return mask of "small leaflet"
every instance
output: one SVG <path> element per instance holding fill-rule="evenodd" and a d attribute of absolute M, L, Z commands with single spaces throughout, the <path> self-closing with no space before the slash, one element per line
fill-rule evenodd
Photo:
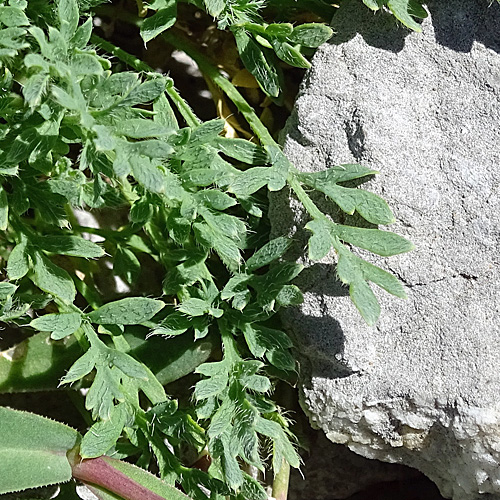
<path fill-rule="evenodd" d="M 34 284 L 43 291 L 48 293 L 68 304 L 73 303 L 76 295 L 76 291 L 74 283 L 69 274 L 64 270 L 58 266 L 52 263 L 49 259 L 39 252 L 34 252 L 33 258 L 34 260 L 34 273 L 32 279 Z"/>
<path fill-rule="evenodd" d="M 248 271 L 252 272 L 269 264 L 283 255 L 288 249 L 292 243 L 291 239 L 284 237 L 279 237 L 270 241 L 254 253 L 251 258 L 249 258 L 246 264 L 246 267 Z"/>
<path fill-rule="evenodd" d="M 140 33 L 145 43 L 150 41 L 169 28 L 176 22 L 176 9 L 177 5 L 175 0 L 167 0 L 164 2 L 165 6 L 157 11 L 154 15 L 145 19 L 142 24 L 140 29 Z"/>
<path fill-rule="evenodd" d="M 51 338 L 55 340 L 59 340 L 74 333 L 81 325 L 81 314 L 77 313 L 59 313 L 55 314 L 47 314 L 31 321 L 30 326 L 40 331 L 47 331 L 51 332 Z"/>
<path fill-rule="evenodd" d="M 130 325 L 139 324 L 149 320 L 165 306 L 165 303 L 159 300 L 141 297 L 131 297 L 108 303 L 87 315 L 90 321 L 97 324 L 107 324 Z"/>
<path fill-rule="evenodd" d="M 120 404 L 112 408 L 109 419 L 96 422 L 85 435 L 82 440 L 80 446 L 80 454 L 82 458 L 94 458 L 105 454 L 116 442 L 120 436 L 127 419 L 127 412 L 124 404 Z"/>
<path fill-rule="evenodd" d="M 77 236 L 40 236 L 36 238 L 35 243 L 43 250 L 57 254 L 86 258 L 90 258 L 90 259 L 102 257 L 105 252 L 100 246 L 93 242 Z"/>
<path fill-rule="evenodd" d="M 292 42 L 310 48 L 317 48 L 331 38 L 333 34 L 333 30 L 327 26 L 315 23 L 305 23 L 294 28 L 292 33 L 287 38 Z"/>

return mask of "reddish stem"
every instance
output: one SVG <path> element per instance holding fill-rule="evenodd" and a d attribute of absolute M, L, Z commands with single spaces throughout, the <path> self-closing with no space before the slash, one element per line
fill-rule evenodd
<path fill-rule="evenodd" d="M 125 500 L 164 500 L 164 497 L 160 496 L 133 480 L 123 473 L 112 466 L 114 459 L 107 457 L 100 457 L 82 460 L 72 466 L 72 470 L 73 476 L 85 483 L 90 483 L 103 488 L 119 496 Z"/>

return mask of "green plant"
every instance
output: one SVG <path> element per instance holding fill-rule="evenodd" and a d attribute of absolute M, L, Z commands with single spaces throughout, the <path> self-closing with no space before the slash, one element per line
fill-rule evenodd
<path fill-rule="evenodd" d="M 425 9 L 418 0 L 363 0 L 364 4 L 374 11 L 377 11 L 385 6 L 389 9 L 396 18 L 409 28 L 418 32 L 421 31 L 420 25 L 416 22 L 414 18 L 422 19 L 427 17 L 427 13 Z"/>
<path fill-rule="evenodd" d="M 352 253 L 350 244 L 386 257 L 411 250 L 412 244 L 392 232 L 337 224 L 318 209 L 303 187 L 323 193 L 349 215 L 356 211 L 374 226 L 395 221 L 387 204 L 376 195 L 343 183 L 377 173 L 358 165 L 335 166 L 314 175 L 297 172 L 243 96 L 200 49 L 173 27 L 177 5 L 172 0 L 138 1 L 138 15 L 123 9 L 112 9 L 113 17 L 138 26 L 145 42 L 158 36 L 190 55 L 208 80 L 221 89 L 249 125 L 258 143 L 224 136 L 225 119 L 201 122 L 175 89 L 172 79 L 154 72 L 146 63 L 94 33 L 91 16 L 81 14 L 102 2 L 63 0 L 51 2 L 11 0 L 0 5 L 0 224 L 5 281 L 0 283 L 0 319 L 12 328 L 34 334 L 0 359 L 0 390 L 22 391 L 56 387 L 58 383 L 69 391 L 86 390 L 85 404 L 79 406 L 86 423 L 84 437 L 69 428 L 28 413 L 0 408 L 0 456 L 11 472 L 0 475 L 0 494 L 79 478 L 101 499 L 184 498 L 224 498 L 265 500 L 268 496 L 258 477 L 273 470 L 275 498 L 286 499 L 288 468 L 300 466 L 289 423 L 270 395 L 277 380 L 292 381 L 296 369 L 289 337 L 281 329 L 277 311 L 300 303 L 303 295 L 293 282 L 303 266 L 282 259 L 292 241 L 283 237 L 270 240 L 266 219 L 267 193 L 289 187 L 310 215 L 309 258 L 321 259 L 333 248 L 338 258 L 337 273 L 349 288 L 352 300 L 368 323 L 373 324 L 381 313 L 369 281 L 397 296 L 404 297 L 404 289 L 395 277 Z M 309 65 L 303 54 L 327 40 L 332 31 L 320 24 L 263 23 L 258 2 L 195 2 L 233 33 L 242 61 L 265 93 L 279 101 L 284 94 L 278 59 L 301 68 Z M 167 394 L 164 386 L 191 373 L 194 391 L 179 403 Z M 112 295 L 103 276 L 109 263 L 129 288 L 125 295 Z M 84 226 L 74 210 L 82 209 L 107 216 L 98 228 Z M 160 480 L 118 459 L 128 458 L 143 469 L 157 469 Z M 205 454 L 211 458 L 208 471 L 192 466 Z M 100 245 L 83 237 L 87 233 L 102 237 Z M 149 280 L 139 280 L 150 269 Z"/>

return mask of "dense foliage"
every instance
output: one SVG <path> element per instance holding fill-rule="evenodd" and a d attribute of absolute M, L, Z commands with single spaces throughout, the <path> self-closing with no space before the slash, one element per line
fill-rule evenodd
<path fill-rule="evenodd" d="M 288 186 L 309 214 L 309 259 L 318 260 L 335 251 L 339 279 L 348 286 L 353 302 L 369 324 L 375 323 L 381 311 L 369 281 L 401 298 L 406 294 L 396 277 L 359 257 L 352 245 L 386 257 L 411 250 L 412 244 L 397 235 L 375 228 L 395 221 L 383 199 L 348 183 L 377 173 L 359 165 L 334 166 L 315 174 L 298 173 L 244 98 L 206 55 L 174 28 L 178 6 L 175 0 L 137 1 L 136 14 L 118 6 L 112 14 L 138 28 L 144 43 L 160 37 L 190 54 L 214 88 L 219 87 L 251 127 L 255 142 L 227 134 L 227 120 L 216 118 L 202 123 L 177 91 L 171 78 L 155 72 L 144 62 L 96 34 L 91 13 L 101 2 L 94 0 L 60 0 L 52 2 L 11 0 L 0 5 L 0 224 L 4 280 L 0 284 L 1 320 L 9 325 L 9 335 L 31 331 L 21 356 L 0 359 L 0 390 L 7 392 L 62 387 L 85 393 L 83 438 L 22 414 L 6 412 L 0 423 L 0 433 L 14 436 L 10 450 L 19 447 L 18 461 L 24 457 L 26 436 L 16 432 L 16 420 L 70 437 L 54 449 L 50 443 L 35 464 L 76 445 L 79 459 L 96 459 L 106 454 L 157 472 L 166 483 L 179 485 L 191 499 L 232 498 L 263 500 L 269 497 L 263 486 L 266 471 L 273 470 L 270 481 L 300 463 L 287 420 L 271 397 L 277 379 L 292 381 L 296 368 L 288 335 L 282 330 L 276 313 L 282 308 L 300 304 L 303 295 L 293 282 L 303 266 L 282 259 L 292 242 L 284 237 L 269 240 L 266 191 L 279 191 Z M 310 65 L 305 55 L 331 37 L 331 30 L 322 24 L 265 23 L 263 17 L 264 2 L 239 0 L 195 0 L 193 4 L 215 18 L 218 29 L 231 32 L 243 64 L 266 95 L 279 103 L 283 95 L 283 63 L 303 69 Z M 372 228 L 338 224 L 319 210 L 304 189 L 322 192 L 348 214 L 358 213 Z M 44 474 L 30 482 L 14 464 L 11 473 L 0 477 L 0 493 L 68 480 L 72 472 Z M 426 13 L 415 0 L 363 1 L 374 10 L 386 5 L 406 25 L 416 29 L 414 18 Z M 167 394 L 164 386 L 189 374 L 194 390 L 185 389 L 181 404 Z M 85 482 L 101 484 L 82 471 L 72 461 L 73 475 Z M 328 13 L 332 7 L 311 1 L 311 10 Z M 99 218 L 98 228 L 85 225 L 89 212 Z M 210 456 L 210 468 L 194 467 L 204 455 Z M 103 489 L 93 487 L 100 498 L 114 498 Z M 115 279 L 119 277 L 123 293 L 116 293 Z M 129 476 L 142 475 L 122 465 Z M 172 493 L 158 493 L 165 498 L 178 498 Z M 41 439 L 42 430 L 30 440 Z"/>

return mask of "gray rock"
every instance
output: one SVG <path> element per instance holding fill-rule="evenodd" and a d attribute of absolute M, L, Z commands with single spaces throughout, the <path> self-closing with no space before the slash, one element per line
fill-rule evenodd
<path fill-rule="evenodd" d="M 296 255 L 308 265 L 299 283 L 307 291 L 304 306 L 284 316 L 298 343 L 303 361 L 302 403 L 314 426 L 321 428 L 334 443 L 342 443 L 363 456 L 416 467 L 434 481 L 444 496 L 455 499 L 500 498 L 500 194 L 500 5 L 486 0 L 429 0 L 430 17 L 422 23 L 423 33 L 410 33 L 385 13 L 374 14 L 362 6 L 360 0 L 344 0 L 332 26 L 338 35 L 317 52 L 287 127 L 284 151 L 300 170 L 317 171 L 336 164 L 359 162 L 382 173 L 363 186 L 382 195 L 390 204 L 398 221 L 390 229 L 412 240 L 418 248 L 409 254 L 383 259 L 362 253 L 368 260 L 395 273 L 407 285 L 408 301 L 403 301 L 376 290 L 382 306 L 381 319 L 374 328 L 366 326 L 327 262 L 311 265 L 301 256 L 305 237 L 301 228 L 308 220 L 295 202 L 290 206 L 284 197 L 274 199 L 271 216 L 275 232 L 296 233 Z M 325 210 L 333 210 L 322 196 L 315 199 Z"/>

